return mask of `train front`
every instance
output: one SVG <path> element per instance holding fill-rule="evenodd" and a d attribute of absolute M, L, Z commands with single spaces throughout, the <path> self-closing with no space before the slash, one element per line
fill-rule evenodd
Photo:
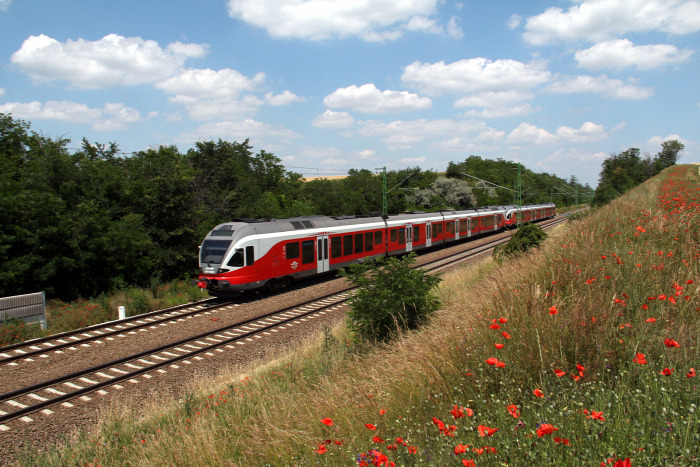
<path fill-rule="evenodd" d="M 255 266 L 256 237 L 253 230 L 248 223 L 233 222 L 216 226 L 205 238 L 199 250 L 199 260 L 200 274 L 196 284 L 201 288 L 205 289 L 213 296 L 235 296 L 246 290 L 257 288 L 263 285 L 259 279 Z"/>

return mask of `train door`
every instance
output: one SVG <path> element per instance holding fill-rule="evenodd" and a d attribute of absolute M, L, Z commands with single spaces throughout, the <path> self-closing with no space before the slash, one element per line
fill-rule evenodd
<path fill-rule="evenodd" d="M 330 270 L 329 251 L 329 235 L 322 235 L 317 237 L 317 269 L 318 273 L 326 272 Z"/>
<path fill-rule="evenodd" d="M 407 225 L 405 226 L 406 232 L 406 252 L 409 252 L 413 250 L 412 245 L 413 236 L 413 232 L 412 225 Z"/>
<path fill-rule="evenodd" d="M 427 223 L 426 224 L 426 247 L 431 247 L 432 243 L 432 231 L 433 225 L 429 222 Z"/>
<path fill-rule="evenodd" d="M 471 237 L 472 225 L 472 218 L 470 217 L 471 218 L 467 218 L 467 237 Z"/>
<path fill-rule="evenodd" d="M 498 217 L 499 216 L 495 215 L 493 217 L 493 229 L 494 231 L 498 230 Z"/>

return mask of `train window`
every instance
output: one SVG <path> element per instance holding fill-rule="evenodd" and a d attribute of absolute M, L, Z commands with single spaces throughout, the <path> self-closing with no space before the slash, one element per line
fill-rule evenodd
<path fill-rule="evenodd" d="M 337 258 L 342 256 L 342 237 L 338 236 L 336 237 L 332 237 L 331 240 L 331 258 Z"/>
<path fill-rule="evenodd" d="M 443 225 L 442 223 L 438 223 L 437 226 L 438 234 L 442 234 L 443 232 Z"/>
<path fill-rule="evenodd" d="M 398 231 L 398 242 L 401 246 L 402 245 L 406 243 L 406 239 L 405 234 L 406 236 L 405 228 L 399 228 Z"/>
<path fill-rule="evenodd" d="M 250 266 L 254 264 L 255 259 L 254 252 L 254 247 L 252 246 L 247 246 L 245 251 L 246 255 L 246 265 Z"/>
<path fill-rule="evenodd" d="M 291 259 L 298 258 L 299 256 L 300 249 L 299 248 L 299 243 L 297 242 L 291 242 L 293 243 L 288 243 L 285 248 L 286 254 L 286 259 Z"/>
<path fill-rule="evenodd" d="M 315 262 L 314 247 L 315 242 L 312 240 L 302 241 L 302 264 L 307 264 Z"/>
<path fill-rule="evenodd" d="M 451 221 L 446 224 L 446 232 L 449 234 L 454 234 L 454 223 Z"/>
<path fill-rule="evenodd" d="M 364 245 L 363 239 L 363 235 L 364 234 L 360 233 L 359 234 L 355 234 L 355 247 L 354 252 L 355 254 L 362 253 L 363 251 L 363 243 Z"/>
<path fill-rule="evenodd" d="M 413 241 L 416 242 L 420 241 L 420 230 L 419 226 L 414 226 L 413 229 Z"/>
<path fill-rule="evenodd" d="M 344 256 L 348 256 L 353 254 L 353 242 L 352 235 L 345 235 L 343 238 L 343 254 Z"/>
<path fill-rule="evenodd" d="M 397 242 L 397 229 L 391 229 L 390 234 L 390 241 L 393 242 Z"/>
<path fill-rule="evenodd" d="M 374 247 L 373 242 L 373 235 L 371 232 L 367 232 L 366 234 L 365 232 L 365 251 L 369 251 L 373 250 Z"/>
<path fill-rule="evenodd" d="M 234 254 L 228 262 L 227 265 L 231 267 L 243 267 L 244 265 L 244 260 L 243 249 L 241 248 L 236 248 Z"/>
<path fill-rule="evenodd" d="M 440 234 L 439 229 L 442 225 L 443 224 L 434 224 L 432 227 L 432 236 L 431 234 L 432 239 L 437 239 L 439 232 Z"/>
<path fill-rule="evenodd" d="M 205 240 L 202 245 L 200 255 L 201 263 L 212 263 L 219 264 L 221 263 L 226 252 L 231 243 L 231 240 Z"/>
<path fill-rule="evenodd" d="M 380 231 L 375 231 L 374 236 L 374 244 L 376 245 L 380 245 L 383 243 L 382 240 L 382 232 Z"/>

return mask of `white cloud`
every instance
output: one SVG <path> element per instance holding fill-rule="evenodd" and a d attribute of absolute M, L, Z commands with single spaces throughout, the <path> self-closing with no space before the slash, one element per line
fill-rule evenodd
<path fill-rule="evenodd" d="M 301 136 L 293 131 L 280 127 L 275 127 L 249 118 L 233 121 L 223 121 L 208 123 L 199 127 L 192 132 L 180 134 L 177 139 L 182 142 L 188 143 L 199 140 L 217 140 L 217 139 L 242 141 L 246 139 L 254 139 L 265 142 L 268 147 L 271 140 L 286 143 Z"/>
<path fill-rule="evenodd" d="M 604 75 L 596 77 L 582 75 L 575 77 L 565 78 L 553 83 L 547 87 L 547 90 L 554 93 L 597 93 L 609 98 L 620 99 L 644 99 L 648 98 L 654 94 L 653 88 L 647 87 L 642 87 L 616 79 L 611 79 Z"/>
<path fill-rule="evenodd" d="M 0 0 L 0 10 L 7 10 L 12 2 L 12 0 Z"/>
<path fill-rule="evenodd" d="M 464 37 L 464 33 L 461 27 L 457 23 L 457 18 L 453 16 L 450 20 L 447 27 L 447 32 L 449 36 L 455 39 L 461 39 Z"/>
<path fill-rule="evenodd" d="M 686 62 L 693 53 L 690 49 L 680 50 L 672 45 L 662 44 L 638 46 L 626 39 L 619 39 L 599 43 L 588 49 L 577 51 L 575 57 L 581 67 L 593 70 L 608 68 L 619 69 L 634 65 L 638 70 L 646 70 Z"/>
<path fill-rule="evenodd" d="M 290 105 L 294 103 L 300 102 L 304 102 L 306 100 L 304 98 L 296 95 L 287 90 L 286 90 L 279 94 L 275 95 L 271 92 L 265 94 L 265 102 L 270 105 L 275 106 L 285 106 Z"/>
<path fill-rule="evenodd" d="M 402 77 L 402 81 L 406 86 L 411 87 L 429 95 L 454 94 L 462 95 L 477 92 L 514 90 L 519 91 L 528 90 L 551 79 L 551 73 L 546 70 L 543 62 L 534 62 L 526 64 L 515 60 L 497 60 L 493 61 L 485 58 L 462 59 L 449 65 L 442 61 L 433 64 L 414 62 L 405 68 Z"/>
<path fill-rule="evenodd" d="M 404 30 L 443 34 L 443 29 L 434 18 L 439 0 L 235 0 L 228 0 L 229 16 L 265 29 L 272 37 L 302 39 L 315 41 L 354 36 L 372 42 L 394 40 L 400 37 Z"/>
<path fill-rule="evenodd" d="M 662 148 L 661 144 L 666 141 L 671 140 L 677 140 L 683 144 L 687 148 L 682 152 L 680 154 L 681 157 L 686 154 L 686 152 L 689 145 L 689 141 L 683 138 L 677 134 L 671 134 L 665 137 L 657 136 L 651 137 L 644 145 L 642 149 L 646 152 L 653 156 L 660 152 Z"/>
<path fill-rule="evenodd" d="M 552 7 L 537 15 L 526 19 L 524 39 L 531 44 L 540 45 L 552 43 L 562 40 L 574 40 L 583 39 L 591 41 L 597 41 L 632 32 L 660 31 L 672 34 L 686 34 L 700 31 L 700 0 L 574 0 L 576 4 L 566 11 L 557 7 Z"/>
<path fill-rule="evenodd" d="M 1 87 L 0 88 L 0 96 L 4 95 L 5 91 L 5 89 Z"/>
<path fill-rule="evenodd" d="M 363 113 L 376 113 L 405 112 L 415 110 L 428 109 L 432 107 L 432 102 L 429 98 L 421 97 L 415 94 L 404 91 L 390 91 L 392 90 L 381 91 L 376 88 L 374 84 L 370 83 L 359 86 L 354 85 L 344 88 L 339 88 L 331 94 L 325 97 L 323 102 L 326 107 L 333 108 L 344 108 Z"/>
<path fill-rule="evenodd" d="M 312 122 L 312 126 L 324 129 L 344 129 L 352 127 L 354 124 L 354 119 L 351 114 L 344 112 L 335 112 L 331 110 L 326 110 L 324 113 L 316 117 Z"/>
<path fill-rule="evenodd" d="M 13 102 L 0 105 L 0 113 L 12 113 L 14 117 L 29 120 L 56 120 L 68 123 L 92 123 L 92 129 L 99 131 L 114 130 L 127 130 L 128 124 L 142 120 L 139 112 L 120 103 L 106 103 L 102 109 L 88 107 L 84 104 L 68 101 L 48 101 L 43 104 L 37 101 L 26 103 Z"/>
<path fill-rule="evenodd" d="M 463 107 L 483 107 L 482 111 L 469 111 L 465 112 L 465 116 L 469 117 L 490 118 L 497 118 L 528 115 L 534 111 L 533 106 L 523 101 L 534 99 L 535 95 L 531 92 L 513 91 L 487 92 L 474 94 L 457 100 L 454 105 L 458 108 Z"/>
<path fill-rule="evenodd" d="M 588 142 L 596 142 L 604 139 L 608 136 L 603 125 L 596 124 L 592 122 L 586 122 L 578 129 L 565 126 L 560 126 L 554 134 L 527 122 L 523 122 L 516 128 L 509 133 L 506 139 L 508 143 L 515 145 L 538 145 L 567 142 L 577 143 Z"/>
<path fill-rule="evenodd" d="M 83 39 L 69 40 L 63 43 L 42 34 L 38 36 L 30 36 L 11 57 L 12 62 L 38 82 L 47 82 L 57 80 L 65 81 L 78 88 L 97 89 L 119 86 L 149 83 L 164 79 L 176 72 L 188 58 L 202 58 L 207 52 L 207 45 L 195 44 L 170 43 L 165 49 L 160 47 L 157 42 L 136 37 L 127 38 L 112 33 L 97 41 L 88 41 Z"/>

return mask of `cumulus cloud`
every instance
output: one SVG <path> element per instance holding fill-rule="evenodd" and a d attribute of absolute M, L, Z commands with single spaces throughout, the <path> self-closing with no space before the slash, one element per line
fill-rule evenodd
<path fill-rule="evenodd" d="M 265 102 L 270 105 L 275 106 L 285 106 L 290 105 L 294 103 L 300 102 L 304 102 L 306 100 L 304 98 L 296 95 L 285 89 L 281 94 L 274 95 L 273 93 L 265 93 Z"/>
<path fill-rule="evenodd" d="M 560 40 L 580 40 L 598 41 L 632 32 L 662 31 L 671 34 L 686 34 L 700 31 L 700 0 L 575 0 L 576 4 L 565 11 L 558 7 L 548 8 L 541 14 L 527 18 L 525 24 L 524 39 L 531 44 L 538 45 L 554 43 Z"/>
<path fill-rule="evenodd" d="M 436 17 L 438 0 L 355 0 L 351 1 L 333 0 L 228 0 L 229 16 L 265 29 L 272 37 L 311 40 L 315 41 L 354 36 L 370 42 L 395 40 L 403 35 L 404 31 L 416 31 L 435 34 L 444 34 L 444 28 L 438 24 Z M 448 26 L 449 34 L 456 34 L 456 25 Z"/>
<path fill-rule="evenodd" d="M 344 112 L 337 112 L 330 110 L 326 110 L 324 113 L 316 117 L 312 122 L 312 126 L 324 129 L 344 129 L 352 127 L 354 124 L 354 119 L 351 114 Z"/>
<path fill-rule="evenodd" d="M 637 86 L 618 79 L 611 79 L 604 75 L 596 77 L 583 75 L 575 77 L 564 78 L 548 86 L 547 90 L 554 93 L 595 93 L 600 94 L 606 97 L 617 99 L 645 99 L 651 97 L 654 93 L 653 88 Z"/>
<path fill-rule="evenodd" d="M 506 139 L 509 144 L 518 145 L 538 145 L 567 142 L 578 143 L 599 141 L 608 137 L 603 125 L 596 124 L 592 122 L 585 122 L 581 127 L 577 129 L 565 126 L 561 126 L 553 133 L 529 123 L 523 122 L 516 128 L 509 133 Z"/>
<path fill-rule="evenodd" d="M 401 112 L 416 110 L 428 109 L 432 107 L 432 102 L 429 98 L 421 97 L 415 94 L 404 91 L 390 91 L 392 90 L 381 91 L 373 84 L 370 83 L 359 86 L 354 85 L 347 87 L 338 89 L 324 98 L 324 106 L 331 108 L 344 108 L 363 113 L 378 113 Z"/>
<path fill-rule="evenodd" d="M 127 85 L 135 85 L 163 80 L 177 71 L 187 59 L 203 57 L 207 52 L 207 45 L 172 43 L 162 49 L 156 41 L 144 40 L 139 37 L 125 37 L 114 34 L 108 35 L 97 41 L 90 41 L 82 39 L 60 42 L 43 34 L 28 37 L 19 49 L 11 57 L 11 61 L 36 82 L 65 81 L 78 88 L 97 89 Z"/>
<path fill-rule="evenodd" d="M 0 105 L 0 113 L 12 113 L 14 117 L 29 120 L 56 120 L 69 123 L 92 123 L 92 129 L 99 131 L 112 130 L 127 130 L 128 124 L 142 120 L 140 113 L 135 109 L 127 107 L 120 103 L 106 103 L 102 109 L 90 107 L 84 104 L 68 101 L 48 101 L 43 104 L 37 101 L 26 103 L 13 102 Z"/>
<path fill-rule="evenodd" d="M 402 75 L 402 82 L 407 86 L 418 90 L 429 95 L 455 94 L 462 95 L 479 92 L 516 90 L 521 91 L 528 90 L 551 79 L 551 75 L 542 62 L 523 63 L 515 60 L 491 60 L 484 58 L 463 59 L 447 65 L 444 61 L 434 63 L 423 63 L 416 61 L 406 67 Z"/>
<path fill-rule="evenodd" d="M 192 132 L 184 133 L 178 136 L 178 141 L 189 143 L 199 140 L 215 140 L 220 138 L 224 140 L 235 140 L 242 141 L 246 139 L 254 139 L 268 143 L 273 140 L 285 143 L 300 137 L 296 132 L 282 127 L 275 127 L 271 125 L 248 118 L 244 119 L 231 121 L 223 121 L 208 123 L 199 127 Z"/>
<path fill-rule="evenodd" d="M 488 118 L 497 118 L 528 115 L 535 110 L 532 106 L 524 101 L 531 100 L 535 98 L 535 93 L 511 90 L 510 91 L 490 92 L 477 93 L 457 100 L 454 105 L 458 108 L 463 107 L 481 107 L 484 109 L 480 111 L 473 110 L 465 112 L 465 116 L 471 117 Z"/>
<path fill-rule="evenodd" d="M 619 39 L 599 43 L 588 49 L 577 51 L 574 55 L 580 67 L 593 70 L 608 68 L 618 69 L 633 66 L 640 70 L 646 70 L 686 62 L 693 53 L 690 49 L 680 50 L 673 45 L 662 44 L 638 46 L 626 39 Z"/>

